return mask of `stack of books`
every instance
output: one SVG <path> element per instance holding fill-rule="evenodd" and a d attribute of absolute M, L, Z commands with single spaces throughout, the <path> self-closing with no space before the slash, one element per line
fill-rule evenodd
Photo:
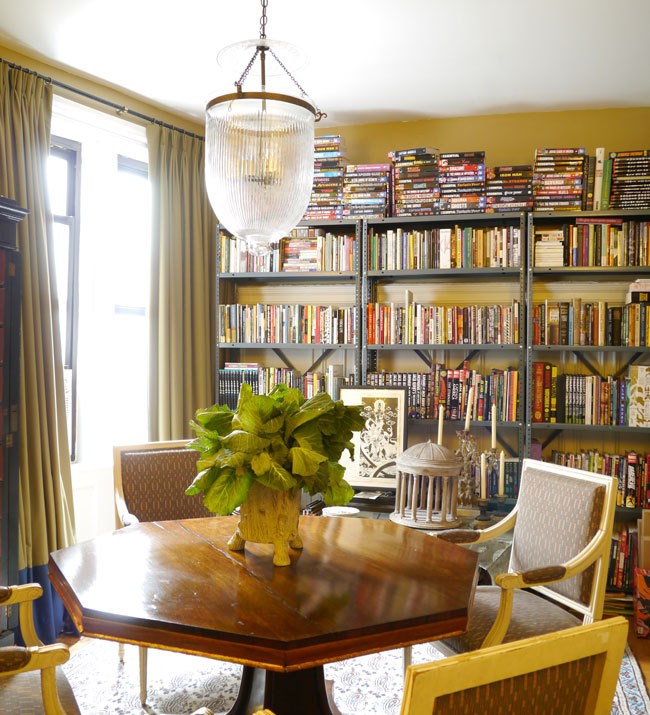
<path fill-rule="evenodd" d="M 319 249 L 319 237 L 326 235 L 323 229 L 298 228 L 291 231 L 291 236 L 284 239 L 282 243 L 283 271 L 300 272 L 321 271 L 321 253 Z"/>
<path fill-rule="evenodd" d="M 562 229 L 545 229 L 535 228 L 534 258 L 534 267 L 562 267 L 564 264 L 564 233 Z"/>
<path fill-rule="evenodd" d="M 635 303 L 650 302 L 650 279 L 637 279 L 629 284 L 625 302 L 626 304 Z"/>
<path fill-rule="evenodd" d="M 331 220 L 341 218 L 342 214 L 343 177 L 346 160 L 344 154 L 343 142 L 341 135 L 325 135 L 314 140 L 314 175 L 311 199 L 304 216 L 304 220 Z"/>
<path fill-rule="evenodd" d="M 359 164 L 347 166 L 343 179 L 342 214 L 343 218 L 382 218 L 388 215 L 391 165 L 387 164 Z"/>
<path fill-rule="evenodd" d="M 533 176 L 532 165 L 519 165 L 515 166 L 490 167 L 487 172 L 486 213 L 496 213 L 531 210 L 533 206 L 532 189 L 532 182 Z"/>
<path fill-rule="evenodd" d="M 617 152 L 610 152 L 609 156 L 611 160 L 611 175 L 609 209 L 650 209 L 650 149 L 641 150 Z"/>
<path fill-rule="evenodd" d="M 583 209 L 583 192 L 586 188 L 586 158 L 585 148 L 536 148 L 533 181 L 533 206 L 536 211 L 578 211 Z"/>
<path fill-rule="evenodd" d="M 475 151 L 473 152 L 445 153 L 440 154 L 439 165 L 440 197 L 438 214 L 453 214 L 484 213 L 486 206 L 486 184 L 485 151 Z"/>
<path fill-rule="evenodd" d="M 437 211 L 440 194 L 438 161 L 439 149 L 424 146 L 411 149 L 390 151 L 388 155 L 393 165 L 393 183 L 394 199 L 391 213 L 395 216 L 419 216 L 434 215 Z"/>

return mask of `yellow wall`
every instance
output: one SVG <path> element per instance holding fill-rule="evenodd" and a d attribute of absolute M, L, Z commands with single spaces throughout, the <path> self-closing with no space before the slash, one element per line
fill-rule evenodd
<path fill-rule="evenodd" d="M 422 146 L 438 147 L 441 151 L 485 150 L 487 165 L 528 164 L 534 160 L 534 150 L 538 147 L 583 146 L 592 154 L 596 147 L 603 146 L 609 151 L 650 148 L 650 106 L 627 109 L 587 110 L 490 115 L 397 122 L 318 128 L 316 134 L 342 134 L 350 163 L 370 163 L 387 161 L 387 151 Z"/>
<path fill-rule="evenodd" d="M 0 58 L 53 79 L 107 100 L 150 117 L 203 136 L 204 132 L 204 125 L 172 113 L 157 105 L 151 103 L 134 95 L 71 73 L 22 53 L 18 47 L 11 47 L 7 45 L 0 45 Z M 55 86 L 54 92 L 102 111 L 114 114 L 115 110 L 88 99 L 78 94 L 64 90 Z M 140 124 L 145 122 L 125 114 L 124 118 Z"/>

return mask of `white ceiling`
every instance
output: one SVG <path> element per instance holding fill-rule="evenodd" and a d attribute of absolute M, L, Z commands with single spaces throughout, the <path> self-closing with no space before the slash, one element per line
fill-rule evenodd
<path fill-rule="evenodd" d="M 650 0 L 402 0 L 269 0 L 267 37 L 296 44 L 309 58 L 302 70 L 288 66 L 316 104 L 329 115 L 322 126 L 511 112 L 641 106 L 650 106 Z M 202 121 L 205 104 L 216 95 L 230 92 L 246 61 L 228 73 L 216 64 L 217 51 L 235 41 L 259 37 L 260 0 L 157 0 L 0 0 L 0 42 L 74 72 L 126 90 L 191 119 Z M 257 76 L 252 76 L 243 89 L 257 89 Z"/>

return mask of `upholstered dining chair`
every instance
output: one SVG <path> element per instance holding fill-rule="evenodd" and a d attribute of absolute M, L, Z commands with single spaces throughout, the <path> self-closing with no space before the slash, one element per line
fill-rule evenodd
<path fill-rule="evenodd" d="M 115 446 L 113 450 L 116 527 L 121 528 L 138 522 L 183 519 L 212 516 L 198 497 L 185 495 L 185 491 L 196 476 L 199 452 L 187 448 L 188 440 L 155 442 L 138 445 Z M 140 697 L 142 705 L 146 702 L 147 688 L 147 647 L 139 646 Z M 123 645 L 120 643 L 120 656 L 123 660 Z"/>
<path fill-rule="evenodd" d="M 457 529 L 439 533 L 436 537 L 458 544 L 479 544 L 513 529 L 511 556 L 508 571 L 495 576 L 495 585 L 476 587 L 467 633 L 436 642 L 434 646 L 448 656 L 548 633 L 599 620 L 602 615 L 618 481 L 611 477 L 524 458 L 517 503 L 508 516 L 486 530 Z M 410 662 L 410 649 L 405 649 L 405 666 Z"/>
<path fill-rule="evenodd" d="M 66 644 L 43 645 L 35 632 L 31 602 L 42 595 L 42 587 L 38 584 L 26 584 L 21 586 L 0 587 L 0 606 L 18 604 L 21 631 L 26 647 L 0 647 L 0 714 L 9 715 L 80 715 L 80 710 L 67 678 L 59 666 L 69 660 L 71 654 Z M 212 711 L 207 708 L 201 708 L 192 715 L 213 715 Z"/>
<path fill-rule="evenodd" d="M 576 627 L 514 642 L 503 644 L 408 668 L 400 715 L 456 715 L 511 713 L 553 715 L 563 713 L 580 713 L 584 715 L 605 715 L 610 713 L 627 636 L 628 626 L 626 619 L 620 616 L 595 623 Z"/>

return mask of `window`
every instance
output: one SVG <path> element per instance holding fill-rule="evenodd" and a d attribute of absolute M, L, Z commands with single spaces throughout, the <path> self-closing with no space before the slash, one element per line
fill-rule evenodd
<path fill-rule="evenodd" d="M 74 462 L 76 451 L 76 343 L 78 278 L 79 215 L 79 170 L 80 144 L 57 137 L 52 137 L 52 144 L 47 169 L 50 204 L 53 215 L 53 250 L 59 308 L 59 323 L 64 370 L 66 411 L 71 457 Z"/>
<path fill-rule="evenodd" d="M 146 131 L 142 126 L 56 96 L 53 103 L 52 145 L 48 176 L 50 200 L 54 216 L 55 260 L 60 307 L 61 332 L 66 373 L 71 375 L 69 430 L 74 460 L 79 463 L 98 466 L 112 464 L 112 445 L 145 442 L 148 437 L 147 393 L 148 389 L 148 323 L 150 248 L 150 196 L 147 169 Z"/>

